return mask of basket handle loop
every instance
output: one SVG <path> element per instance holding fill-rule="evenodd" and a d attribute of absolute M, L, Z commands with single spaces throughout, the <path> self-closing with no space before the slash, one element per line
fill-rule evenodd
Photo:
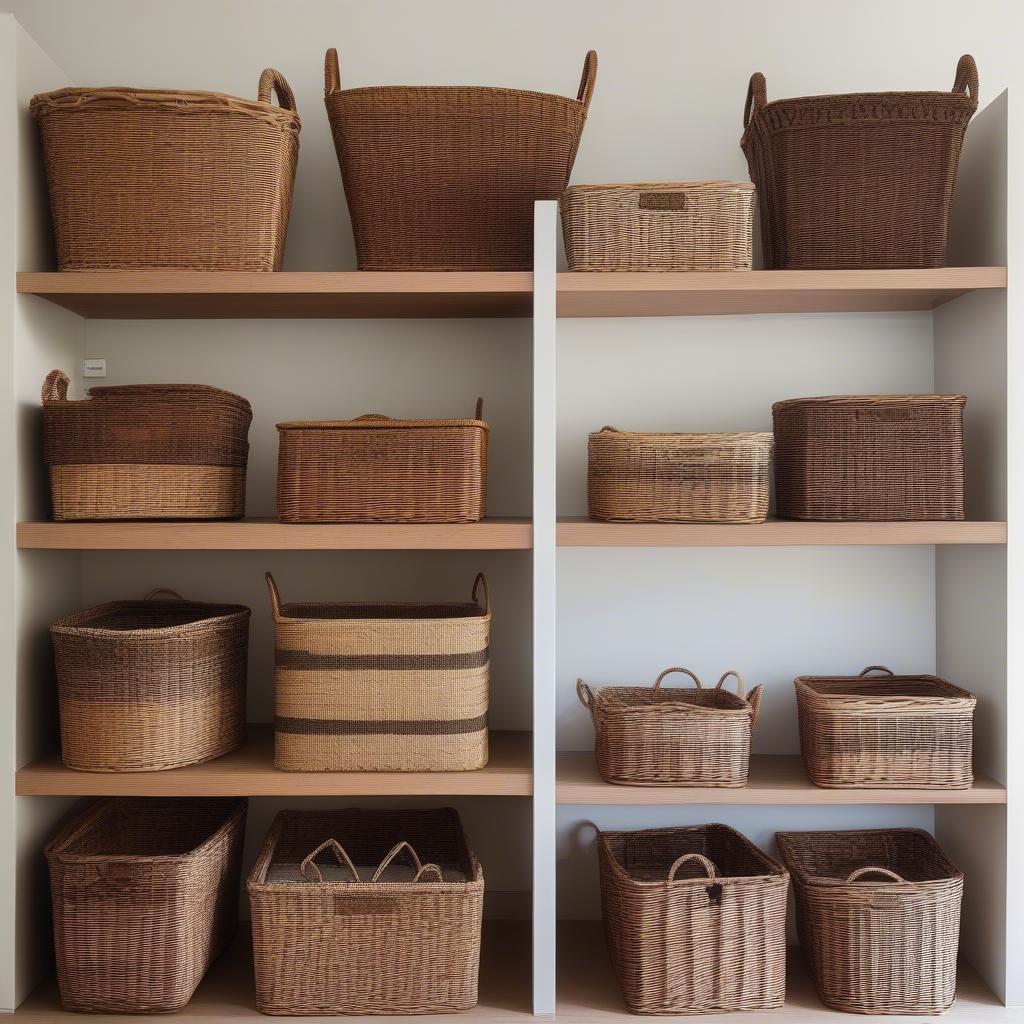
<path fill-rule="evenodd" d="M 763 688 L 763 684 L 757 684 L 750 692 L 746 699 L 752 710 L 750 725 L 751 732 L 756 727 L 759 717 Z"/>
<path fill-rule="evenodd" d="M 186 601 L 179 592 L 169 588 L 160 587 L 150 590 L 143 598 L 144 602 L 154 600 L 157 596 L 162 594 L 170 596 L 173 599 L 180 601 Z"/>
<path fill-rule="evenodd" d="M 972 55 L 966 53 L 960 57 L 957 67 L 955 79 L 952 91 L 956 93 L 967 93 L 973 101 L 977 102 L 979 90 L 979 78 L 976 64 Z"/>
<path fill-rule="evenodd" d="M 271 573 L 269 571 L 264 574 L 266 580 L 270 597 L 273 617 L 275 621 L 280 620 L 282 603 L 279 590 Z"/>
<path fill-rule="evenodd" d="M 589 50 L 585 58 L 580 85 L 577 98 L 579 102 L 583 103 L 585 111 L 589 109 L 595 88 L 598 60 L 596 50 Z"/>
<path fill-rule="evenodd" d="M 880 665 L 871 665 L 866 667 L 859 673 L 859 677 L 862 678 L 873 672 L 881 672 L 893 678 L 895 674 L 888 667 Z"/>
<path fill-rule="evenodd" d="M 262 71 L 259 81 L 258 90 L 258 102 L 270 103 L 272 90 L 276 95 L 281 109 L 296 112 L 296 103 L 294 93 L 283 75 L 274 68 L 267 68 Z"/>
<path fill-rule="evenodd" d="M 886 880 L 898 883 L 906 883 L 905 879 L 895 872 L 886 868 L 877 866 L 866 866 L 855 870 L 845 880 L 846 884 L 860 880 L 864 875 L 873 874 L 884 876 Z"/>
<path fill-rule="evenodd" d="M 660 688 L 663 680 L 667 675 L 677 672 L 682 673 L 690 677 L 694 682 L 698 689 L 702 689 L 702 685 L 699 679 L 691 670 L 681 667 L 671 667 L 660 673 L 653 684 L 652 689 L 656 690 Z"/>
<path fill-rule="evenodd" d="M 737 670 L 727 670 L 718 681 L 715 687 L 716 690 L 722 690 L 724 682 L 731 677 L 735 678 L 737 682 L 736 688 L 737 696 L 741 699 L 745 699 L 745 683 L 742 675 Z"/>
<path fill-rule="evenodd" d="M 66 401 L 70 382 L 69 376 L 56 368 L 47 375 L 42 386 L 41 395 L 41 400 L 44 404 L 49 401 Z"/>
<path fill-rule="evenodd" d="M 325 84 L 325 97 L 341 90 L 340 76 L 337 49 L 332 47 L 326 51 L 324 68 Z"/>
<path fill-rule="evenodd" d="M 385 421 L 393 418 L 384 414 L 374 413 L 366 413 L 368 414 L 363 414 L 355 418 L 354 422 L 370 420 L 377 421 Z"/>
<path fill-rule="evenodd" d="M 744 130 L 748 127 L 754 114 L 766 105 L 767 101 L 765 76 L 760 72 L 755 72 L 750 78 L 744 110 L 743 121 Z"/>
<path fill-rule="evenodd" d="M 324 851 L 328 850 L 333 853 L 339 865 L 348 868 L 352 875 L 353 881 L 359 882 L 360 878 L 356 869 L 346 851 L 336 839 L 331 838 L 324 841 L 304 858 L 300 866 L 300 873 L 305 880 L 316 882 L 323 882 L 323 876 L 315 862 L 315 858 Z"/>
<path fill-rule="evenodd" d="M 482 586 L 483 596 L 482 610 L 486 615 L 490 610 L 489 593 L 486 578 L 483 572 L 478 572 L 474 581 L 471 594 L 472 603 L 479 605 L 478 596 L 478 591 Z"/>
<path fill-rule="evenodd" d="M 576 684 L 576 692 L 581 704 L 588 710 L 592 710 L 594 695 L 591 688 L 582 678 L 578 678 Z"/>
<path fill-rule="evenodd" d="M 475 408 L 474 419 L 478 420 L 482 420 L 484 398 L 482 396 L 477 399 Z"/>
<path fill-rule="evenodd" d="M 610 425 L 605 425 L 600 429 L 599 433 L 608 432 L 619 432 L 618 428 Z"/>
<path fill-rule="evenodd" d="M 372 876 L 371 882 L 377 882 L 388 867 L 401 852 L 407 851 L 413 863 L 415 869 L 414 882 L 422 881 L 425 875 L 433 873 L 436 881 L 443 881 L 443 875 L 439 866 L 433 863 L 423 864 L 411 844 L 406 841 L 401 841 L 394 846 L 383 859 Z"/>
<path fill-rule="evenodd" d="M 699 853 L 687 853 L 677 858 L 670 867 L 667 880 L 670 882 L 676 881 L 676 873 L 683 864 L 691 861 L 695 861 L 704 869 L 708 881 L 713 882 L 717 879 L 717 870 L 715 865 L 710 859 Z"/>

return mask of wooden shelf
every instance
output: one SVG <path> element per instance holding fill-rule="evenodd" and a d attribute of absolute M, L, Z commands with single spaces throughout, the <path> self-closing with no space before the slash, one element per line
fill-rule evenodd
<path fill-rule="evenodd" d="M 635 787 L 607 784 L 599 776 L 592 751 L 560 752 L 557 762 L 557 803 L 586 805 L 671 805 L 694 804 L 737 805 L 871 805 L 1006 804 L 1006 789 L 989 778 L 976 775 L 974 787 L 968 790 L 858 789 L 825 789 L 814 786 L 808 779 L 799 756 L 773 755 L 752 757 L 748 785 L 743 788 L 712 788 Z"/>
<path fill-rule="evenodd" d="M 467 772 L 354 773 L 282 772 L 273 768 L 273 735 L 269 724 L 249 725 L 247 742 L 240 750 L 204 764 L 157 772 L 105 773 L 81 772 L 64 767 L 58 755 L 48 757 L 20 769 L 16 773 L 16 795 L 33 796 L 361 796 L 414 795 L 529 796 L 532 792 L 531 735 L 526 732 L 491 732 L 490 737 L 490 760 L 483 770 Z"/>

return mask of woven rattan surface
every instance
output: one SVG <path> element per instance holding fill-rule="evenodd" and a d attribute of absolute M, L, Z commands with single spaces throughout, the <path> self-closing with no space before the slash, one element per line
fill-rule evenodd
<path fill-rule="evenodd" d="M 775 499 L 778 516 L 802 520 L 861 521 L 963 520 L 964 516 L 964 472 L 963 417 L 966 400 L 963 395 L 880 395 L 876 396 L 838 396 L 789 400 L 773 405 L 775 440 Z"/>
<path fill-rule="evenodd" d="M 696 182 L 647 183 L 570 186 L 561 198 L 560 208 L 569 270 L 588 272 L 639 271 L 738 271 L 751 269 L 754 185 L 742 182 L 704 181 Z"/>
<path fill-rule="evenodd" d="M 533 205 L 536 200 L 557 200 L 568 182 L 593 92 L 597 68 L 596 53 L 587 53 L 577 99 L 514 89 L 461 86 L 396 86 L 341 89 L 336 50 L 330 49 L 325 60 L 325 98 L 352 223 L 360 270 L 531 270 L 533 254 Z"/>
<path fill-rule="evenodd" d="M 70 88 L 33 97 L 30 108 L 40 126 L 59 270 L 145 270 L 150 269 L 268 271 L 281 269 L 298 151 L 299 120 L 292 91 L 279 72 L 267 68 L 260 77 L 256 102 L 213 93 L 103 88 Z M 272 91 L 281 106 L 270 103 Z"/>
<path fill-rule="evenodd" d="M 141 1013 L 176 1010 L 183 1007 L 235 930 L 246 813 L 245 799 L 117 799 L 102 799 L 60 832 L 45 850 L 49 864 L 58 978 L 62 1003 L 67 1010 L 102 1013 Z"/>
<path fill-rule="evenodd" d="M 795 888 L 798 934 L 820 997 L 826 1005 L 845 1012 L 884 1014 L 941 1014 L 954 1002 L 963 877 L 928 833 L 911 828 L 857 831 L 778 833 L 776 837 L 782 857 L 792 873 Z"/>
<path fill-rule="evenodd" d="M 770 269 L 832 269 L 938 267 L 945 264 L 949 212 L 964 135 L 978 104 L 978 73 L 972 56 L 961 57 L 952 92 L 899 92 L 806 97 L 767 102 L 765 77 L 758 72 L 750 79 L 741 144 L 760 198 L 760 218 L 765 266 Z"/>

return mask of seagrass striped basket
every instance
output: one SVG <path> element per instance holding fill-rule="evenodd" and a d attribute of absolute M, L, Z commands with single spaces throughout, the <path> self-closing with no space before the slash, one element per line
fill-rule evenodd
<path fill-rule="evenodd" d="M 288 771 L 464 771 L 482 768 L 488 761 L 489 643 L 491 617 L 483 574 L 476 576 L 469 604 L 283 604 L 273 578 L 267 573 L 275 628 L 275 767 Z"/>

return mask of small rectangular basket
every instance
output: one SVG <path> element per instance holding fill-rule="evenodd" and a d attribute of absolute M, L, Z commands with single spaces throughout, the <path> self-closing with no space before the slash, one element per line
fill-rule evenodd
<path fill-rule="evenodd" d="M 963 877 L 928 833 L 914 829 L 776 833 L 781 856 L 792 874 L 796 899 L 796 919 L 801 945 L 821 1000 L 832 1009 L 860 1014 L 941 1014 L 950 1008 L 955 998 L 957 957 Z"/>
<path fill-rule="evenodd" d="M 477 1001 L 484 879 L 480 864 L 469 849 L 457 812 L 450 808 L 402 810 L 360 808 L 328 811 L 283 811 L 276 816 L 247 882 L 251 906 L 257 1009 L 273 1015 L 404 1014 L 439 1013 L 470 1009 Z"/>
<path fill-rule="evenodd" d="M 267 573 L 275 630 L 275 768 L 287 771 L 467 771 L 483 768 L 488 761 L 489 643 L 491 618 L 485 578 L 477 574 L 469 604 L 283 604 L 273 578 Z M 482 589 L 483 605 L 476 599 Z"/>
<path fill-rule="evenodd" d="M 48 375 L 42 389 L 44 459 L 49 470 L 54 520 L 133 519 L 224 519 L 244 516 L 249 427 L 253 415 L 246 399 L 216 388 L 196 385 L 134 385 L 91 388 L 88 400 L 68 401 L 68 376 L 56 369 Z"/>
<path fill-rule="evenodd" d="M 785 518 L 818 521 L 907 521 L 964 519 L 964 452 L 963 417 L 966 398 L 962 395 L 878 395 L 874 396 L 837 396 L 787 400 L 773 404 L 775 443 L 775 495 L 777 514 Z"/>
<path fill-rule="evenodd" d="M 281 522 L 367 522 L 450 523 L 479 521 L 485 515 L 487 458 L 489 427 L 482 419 L 482 401 L 478 400 L 474 419 L 396 419 L 372 413 L 347 421 L 279 423 L 279 454 L 277 488 L 277 512 Z"/>
<path fill-rule="evenodd" d="M 107 798 L 94 804 L 58 834 L 45 849 L 50 875 L 58 980 L 62 1005 L 69 1011 L 99 1013 L 152 1013 L 179 1010 L 187 1004 L 209 967 L 229 941 L 236 928 L 247 800 L 232 798 Z"/>
<path fill-rule="evenodd" d="M 771 433 L 657 433 L 623 432 L 608 426 L 588 436 L 588 513 L 592 519 L 626 522 L 695 522 L 744 524 L 764 522 L 768 513 L 770 465 L 773 440 Z"/>
<path fill-rule="evenodd" d="M 598 841 L 602 910 L 611 959 L 628 1011 L 640 1014 L 686 1014 L 781 1008 L 785 994 L 786 961 L 785 926 L 789 877 L 787 871 L 736 831 L 720 823 L 683 828 L 665 828 L 631 832 L 599 832 Z"/>
<path fill-rule="evenodd" d="M 677 667 L 665 669 L 650 687 L 616 686 L 594 690 L 581 679 L 577 680 L 577 693 L 581 703 L 589 710 L 595 730 L 595 756 L 600 776 L 608 783 L 639 786 L 744 787 L 747 783 L 751 734 L 758 718 L 762 689 L 758 684 L 746 698 L 743 677 L 735 671 L 725 672 L 712 690 L 703 688 L 697 676 L 688 669 Z M 682 673 L 694 680 L 695 688 L 662 688 L 662 681 L 671 673 Z M 735 695 L 723 688 L 730 676 L 736 679 L 737 691 Z"/>
<path fill-rule="evenodd" d="M 59 694 L 63 763 L 72 769 L 99 772 L 157 771 L 210 761 L 239 747 L 243 741 L 250 610 L 243 606 L 184 601 L 174 591 L 154 590 L 141 601 L 115 601 L 74 614 L 51 626 Z"/>
<path fill-rule="evenodd" d="M 975 695 L 932 675 L 896 675 L 882 666 L 869 666 L 857 677 L 797 677 L 795 683 L 802 756 L 809 779 L 822 788 L 865 788 L 964 789 L 972 787 L 972 738 Z M 867 675 L 874 670 L 888 673 L 886 678 Z"/>
<path fill-rule="evenodd" d="M 670 272 L 701 271 L 742 271 L 751 269 L 754 187 L 750 182 L 703 181 L 693 182 L 590 185 L 572 186 L 563 194 L 560 205 L 568 268 L 575 272 L 653 271 Z"/>

